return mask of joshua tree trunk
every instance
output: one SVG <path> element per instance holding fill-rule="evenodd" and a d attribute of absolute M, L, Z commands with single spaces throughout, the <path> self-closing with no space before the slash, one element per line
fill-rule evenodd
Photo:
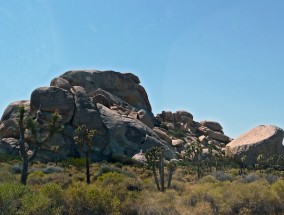
<path fill-rule="evenodd" d="M 160 177 L 161 187 L 161 191 L 164 192 L 165 188 L 164 183 L 165 185 L 164 180 L 164 159 L 163 152 L 160 156 L 159 161 L 160 162 L 159 169 Z"/>
<path fill-rule="evenodd" d="M 21 179 L 21 183 L 24 185 L 26 185 L 28 173 L 28 161 L 27 159 L 23 159 L 22 170 Z"/>
<path fill-rule="evenodd" d="M 173 171 L 169 171 L 168 175 L 169 173 L 168 177 L 168 181 L 167 188 L 170 188 L 171 184 L 172 177 L 173 173 Z"/>
<path fill-rule="evenodd" d="M 152 166 L 152 170 L 154 175 L 155 182 L 158 190 L 160 191 L 161 190 L 159 184 L 159 183 L 156 172 L 156 162 L 153 162 Z"/>
<path fill-rule="evenodd" d="M 21 157 L 23 162 L 22 165 L 21 182 L 22 184 L 26 185 L 27 178 L 28 172 L 28 160 L 26 152 L 25 144 L 24 133 L 25 132 L 24 127 L 24 121 L 23 123 L 24 117 L 24 108 L 20 113 L 19 123 L 20 135 L 19 143 L 20 147 L 20 157 Z"/>
<path fill-rule="evenodd" d="M 90 156 L 89 152 L 86 152 L 86 159 L 85 157 L 86 161 L 85 163 L 86 167 L 86 175 L 87 183 L 90 184 Z"/>

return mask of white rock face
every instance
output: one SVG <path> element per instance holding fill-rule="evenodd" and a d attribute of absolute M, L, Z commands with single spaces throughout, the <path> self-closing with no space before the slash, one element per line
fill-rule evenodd
<path fill-rule="evenodd" d="M 232 157 L 237 160 L 240 160 L 241 157 L 245 155 L 247 160 L 245 161 L 248 165 L 252 165 L 256 163 L 256 159 L 258 155 L 262 154 L 263 156 L 268 157 L 272 155 L 283 154 L 284 152 L 284 147 L 282 143 L 284 135 L 284 133 L 282 129 L 272 125 L 261 125 L 245 133 L 231 142 L 226 146 L 226 155 Z"/>

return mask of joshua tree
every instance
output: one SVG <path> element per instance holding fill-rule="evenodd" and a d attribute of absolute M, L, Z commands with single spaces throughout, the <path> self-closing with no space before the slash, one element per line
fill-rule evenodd
<path fill-rule="evenodd" d="M 75 139 L 76 143 L 82 150 L 85 154 L 85 158 L 86 176 L 86 180 L 89 185 L 90 183 L 90 156 L 92 152 L 93 140 L 94 136 L 98 134 L 99 134 L 97 130 L 90 130 L 84 125 L 80 126 L 76 129 L 76 135 L 74 139 Z"/>
<path fill-rule="evenodd" d="M 59 146 L 55 145 L 54 145 L 50 147 L 50 150 L 55 153 L 58 153 L 59 149 Z M 55 159 L 55 163 L 57 166 L 58 159 L 57 155 Z"/>
<path fill-rule="evenodd" d="M 164 183 L 164 153 L 165 149 L 160 147 L 154 147 L 150 149 L 145 153 L 146 160 L 147 158 L 147 163 L 148 165 L 152 170 L 157 188 L 158 190 L 163 192 L 165 190 Z M 156 167 L 158 166 L 160 178 L 160 183 L 157 176 Z M 160 186 L 161 183 L 161 188 Z"/>
<path fill-rule="evenodd" d="M 187 146 L 187 147 L 185 152 L 188 159 L 192 161 L 196 165 L 197 169 L 197 175 L 199 180 L 201 178 L 202 170 L 202 146 L 200 142 L 194 142 Z"/>
<path fill-rule="evenodd" d="M 244 172 L 246 157 L 247 159 L 246 155 L 243 155 L 240 159 L 241 163 L 240 161 L 240 175 L 243 175 Z"/>
<path fill-rule="evenodd" d="M 20 132 L 19 146 L 20 146 L 19 152 L 22 160 L 23 161 L 22 166 L 21 183 L 25 185 L 27 180 L 28 172 L 28 164 L 35 159 L 39 151 L 44 143 L 50 138 L 54 135 L 54 133 L 60 130 L 60 126 L 56 125 L 60 117 L 58 113 L 53 114 L 51 122 L 48 123 L 47 128 L 44 129 L 44 126 L 40 125 L 37 121 L 30 116 L 26 117 L 26 110 L 24 106 L 19 106 L 18 111 L 19 116 L 18 120 L 18 124 Z M 25 131 L 28 130 L 32 137 L 33 141 L 26 141 L 25 136 Z M 44 134 L 43 130 L 47 130 L 47 134 Z"/>
<path fill-rule="evenodd" d="M 170 188 L 172 179 L 172 176 L 174 172 L 176 169 L 176 163 L 172 161 L 171 161 L 167 164 L 168 176 L 168 181 L 167 188 Z"/>

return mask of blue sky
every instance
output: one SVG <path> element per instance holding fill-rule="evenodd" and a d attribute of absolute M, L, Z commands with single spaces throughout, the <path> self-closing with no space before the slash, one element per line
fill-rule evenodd
<path fill-rule="evenodd" d="M 16 100 L 29 99 L 31 92 L 37 87 L 49 85 L 51 79 L 70 69 L 90 69 L 113 70 L 123 72 L 132 72 L 140 77 L 142 84 L 146 89 L 155 114 L 165 110 L 184 109 L 192 113 L 197 121 L 206 119 L 218 121 L 223 125 L 225 133 L 235 137 L 260 124 L 274 124 L 284 129 L 284 101 L 283 97 L 284 59 L 284 1 L 280 0 L 236 0 L 131 0 L 108 0 L 104 1 L 92 0 L 77 1 L 73 0 L 27 0 L 23 1 L 11 0 L 0 0 L 0 101 L 0 110 L 1 114 L 9 103 Z"/>

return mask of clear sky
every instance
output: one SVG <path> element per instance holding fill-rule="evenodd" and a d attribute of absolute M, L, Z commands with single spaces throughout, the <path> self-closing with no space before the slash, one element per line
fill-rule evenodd
<path fill-rule="evenodd" d="M 9 103 L 16 100 L 29 99 L 32 91 L 37 87 L 49 85 L 51 79 L 70 69 L 89 69 L 112 70 L 123 72 L 131 72 L 138 75 L 147 92 L 155 114 L 165 110 L 184 109 L 192 113 L 197 121 L 206 119 L 220 122 L 228 135 L 235 137 L 260 124 L 272 124 L 284 128 L 284 22 L 284 0 L 278 0 L 103 0 L 24 0 L 0 0 L 0 111 L 1 115 Z"/>

